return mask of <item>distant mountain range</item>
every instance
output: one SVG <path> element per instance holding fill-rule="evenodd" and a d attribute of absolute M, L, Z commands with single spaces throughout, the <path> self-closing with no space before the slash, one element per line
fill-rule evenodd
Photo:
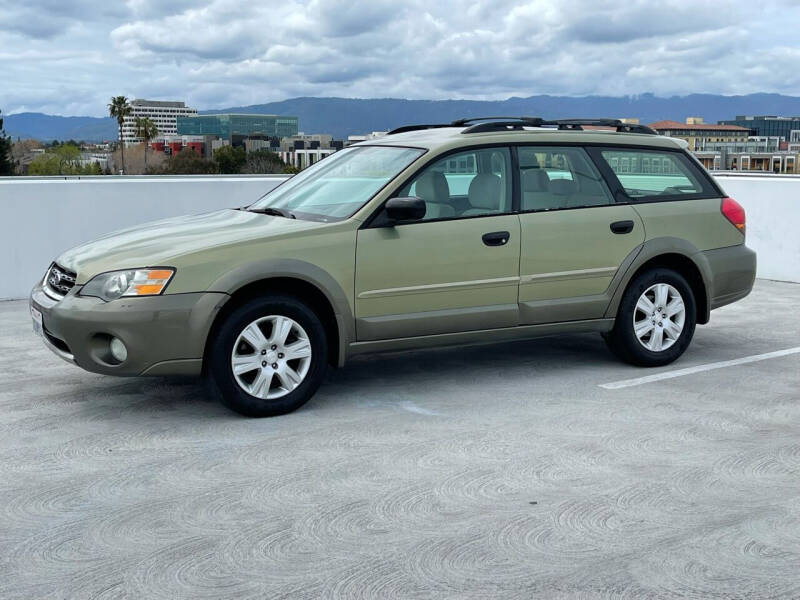
<path fill-rule="evenodd" d="M 32 138 L 44 141 L 69 139 L 89 141 L 97 141 L 117 139 L 117 125 L 115 120 L 110 118 L 80 117 L 69 117 L 36 113 L 20 113 L 9 115 L 4 115 L 4 131 L 14 139 L 18 137 L 25 139 Z"/>
<path fill-rule="evenodd" d="M 448 122 L 461 117 L 501 115 L 508 116 L 538 116 L 549 119 L 575 117 L 637 117 L 644 124 L 665 119 L 684 121 L 687 116 L 699 116 L 711 123 L 741 115 L 800 115 L 800 98 L 775 94 L 754 94 L 739 96 L 696 94 L 663 98 L 648 93 L 636 96 L 616 97 L 597 96 L 573 97 L 541 95 L 524 98 L 513 97 L 502 101 L 371 99 L 302 97 L 264 104 L 199 111 L 203 114 L 228 112 L 291 115 L 298 117 L 300 129 L 307 133 L 329 133 L 340 139 L 352 134 L 391 129 L 404 124 Z M 68 139 L 92 141 L 116 139 L 117 127 L 113 118 L 66 117 L 34 113 L 5 115 L 5 131 L 13 137 L 36 138 L 41 140 Z"/>

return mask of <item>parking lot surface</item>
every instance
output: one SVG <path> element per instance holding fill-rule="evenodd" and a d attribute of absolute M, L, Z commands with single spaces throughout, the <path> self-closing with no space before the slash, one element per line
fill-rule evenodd
<path fill-rule="evenodd" d="M 86 373 L 57 359 L 33 335 L 25 301 L 0 302 L 0 598 L 431 598 L 670 598 L 800 598 L 800 294 L 800 285 L 760 281 L 748 299 L 714 312 L 682 359 L 667 367 L 645 371 L 616 361 L 597 335 L 577 335 L 506 344 L 364 357 L 331 374 L 317 396 L 297 413 L 273 419 L 246 420 L 207 400 L 198 381 L 178 379 L 119 379 Z M 632 382 L 653 374 L 667 377 Z"/>

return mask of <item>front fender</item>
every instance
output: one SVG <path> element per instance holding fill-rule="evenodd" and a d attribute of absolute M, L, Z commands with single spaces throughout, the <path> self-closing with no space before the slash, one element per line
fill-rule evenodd
<path fill-rule="evenodd" d="M 332 307 L 336 320 L 339 337 L 339 366 L 343 366 L 350 343 L 355 341 L 355 329 L 352 305 L 346 293 L 334 277 L 316 265 L 302 260 L 286 258 L 276 258 L 253 261 L 239 266 L 224 273 L 208 287 L 208 291 L 223 292 L 230 295 L 250 284 L 273 278 L 288 278 L 300 280 L 315 286 L 326 298 Z"/>

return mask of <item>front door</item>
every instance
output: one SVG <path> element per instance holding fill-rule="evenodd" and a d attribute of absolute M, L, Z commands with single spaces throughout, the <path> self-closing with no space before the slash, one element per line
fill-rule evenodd
<path fill-rule="evenodd" d="M 610 284 L 626 258 L 642 244 L 645 238 L 643 222 L 631 205 L 615 205 L 607 185 L 587 153 L 580 147 L 522 146 L 518 148 L 521 192 L 521 224 L 522 236 L 519 295 L 521 324 L 533 324 L 602 318 L 613 294 Z"/>
<path fill-rule="evenodd" d="M 518 306 L 517 302 L 520 248 L 520 226 L 518 216 L 511 214 L 511 163 L 508 148 L 484 148 L 450 155 L 428 166 L 404 186 L 396 196 L 417 196 L 426 201 L 426 216 L 420 221 L 398 224 L 388 223 L 380 214 L 372 226 L 358 231 L 356 258 L 356 332 L 358 341 L 391 339 L 513 326 L 518 324 Z"/>

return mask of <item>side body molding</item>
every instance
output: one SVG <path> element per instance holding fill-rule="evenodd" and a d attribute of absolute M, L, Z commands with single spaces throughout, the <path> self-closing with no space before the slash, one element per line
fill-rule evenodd
<path fill-rule="evenodd" d="M 341 286 L 333 276 L 319 267 L 305 261 L 287 258 L 277 258 L 253 261 L 226 272 L 209 286 L 208 291 L 223 292 L 230 295 L 249 284 L 271 278 L 287 278 L 300 280 L 313 285 L 323 293 L 333 308 L 339 336 L 339 367 L 344 364 L 350 343 L 355 341 L 354 322 L 352 303 Z"/>

